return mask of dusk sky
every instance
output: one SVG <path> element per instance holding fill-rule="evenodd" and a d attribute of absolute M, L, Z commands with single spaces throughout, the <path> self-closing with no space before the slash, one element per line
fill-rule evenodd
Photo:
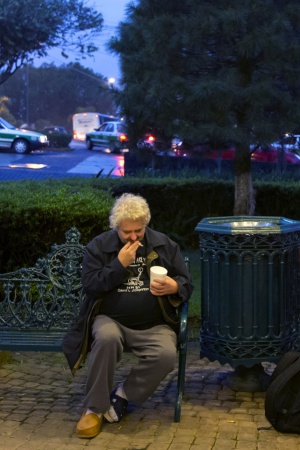
<path fill-rule="evenodd" d="M 131 1 L 127 0 L 109 0 L 105 1 L 101 0 L 87 0 L 87 4 L 102 13 L 104 21 L 103 31 L 98 39 L 95 43 L 99 48 L 99 51 L 91 58 L 84 59 L 80 61 L 81 66 L 91 68 L 96 73 L 98 73 L 108 78 L 113 78 L 117 81 L 120 75 L 119 66 L 117 57 L 107 52 L 105 48 L 105 44 L 115 33 L 116 28 L 120 22 L 125 18 L 125 7 Z M 35 65 L 38 66 L 42 63 L 53 63 L 58 66 L 72 61 L 72 58 L 66 59 L 60 55 L 60 50 L 56 49 L 49 51 L 48 57 L 40 60 L 35 60 Z"/>

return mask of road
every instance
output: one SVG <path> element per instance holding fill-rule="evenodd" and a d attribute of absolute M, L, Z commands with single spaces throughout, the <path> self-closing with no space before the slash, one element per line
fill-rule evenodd
<path fill-rule="evenodd" d="M 107 154 L 96 149 L 92 151 L 88 151 L 84 143 L 70 142 L 70 151 L 57 151 L 49 149 L 36 151 L 29 154 L 22 155 L 0 152 L 0 181 L 6 181 L 24 179 L 36 179 L 59 178 L 79 176 L 88 177 L 104 176 L 119 177 L 124 175 L 124 159 L 123 155 Z"/>

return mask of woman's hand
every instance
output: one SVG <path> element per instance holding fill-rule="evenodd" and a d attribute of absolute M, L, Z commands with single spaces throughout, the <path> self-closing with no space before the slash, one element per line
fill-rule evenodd
<path fill-rule="evenodd" d="M 124 267 L 128 267 L 131 263 L 135 261 L 136 257 L 136 253 L 139 246 L 142 245 L 139 240 L 137 240 L 133 242 L 128 241 L 120 251 L 118 255 L 118 258 L 121 263 Z"/>
<path fill-rule="evenodd" d="M 152 283 L 150 285 L 150 290 L 153 295 L 158 296 L 169 295 L 176 294 L 178 291 L 178 285 L 176 281 L 167 275 L 162 281 L 162 279 L 154 278 Z"/>

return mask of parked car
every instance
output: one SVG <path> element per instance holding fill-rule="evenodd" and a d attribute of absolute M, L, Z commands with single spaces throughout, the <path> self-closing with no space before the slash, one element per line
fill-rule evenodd
<path fill-rule="evenodd" d="M 137 148 L 141 150 L 150 150 L 154 152 L 159 154 L 163 152 L 166 153 L 170 147 L 171 143 L 170 141 L 161 137 L 155 135 L 155 134 L 151 133 L 147 133 L 142 137 L 144 138 L 139 139 L 137 143 Z"/>
<path fill-rule="evenodd" d="M 147 133 L 144 137 L 138 140 L 137 144 L 137 148 L 141 150 L 144 149 L 151 150 L 155 150 L 156 137 L 153 135 L 155 134 Z"/>
<path fill-rule="evenodd" d="M 125 129 L 124 123 L 120 122 L 107 122 L 102 125 L 94 131 L 86 133 L 86 144 L 88 149 L 92 150 L 94 146 L 97 146 L 107 153 L 123 153 L 129 151 L 128 146 L 128 138 L 126 134 Z"/>
<path fill-rule="evenodd" d="M 38 132 L 21 129 L 15 127 L 0 117 L 0 148 L 5 149 L 11 149 L 15 152 L 19 154 L 24 154 L 28 153 L 33 150 L 37 150 L 49 146 L 49 142 L 46 135 Z"/>
<path fill-rule="evenodd" d="M 215 158 L 220 158 L 224 160 L 233 160 L 235 156 L 235 146 L 230 144 L 225 145 L 219 148 L 214 149 L 208 144 L 202 144 L 191 146 L 187 146 L 179 139 L 174 139 L 172 142 L 172 150 L 168 152 L 169 156 L 182 156 L 192 158 L 192 157 Z M 269 144 L 267 145 L 258 145 L 250 147 L 251 157 L 251 161 L 264 162 L 271 162 L 275 163 L 279 161 L 281 149 Z M 284 161 L 289 164 L 295 164 L 300 165 L 300 156 L 288 150 L 284 150 Z"/>
<path fill-rule="evenodd" d="M 253 161 L 264 162 L 271 162 L 275 163 L 280 161 L 280 153 L 282 150 L 281 148 L 277 148 L 272 145 L 262 145 L 254 149 L 255 150 L 251 154 L 251 158 Z M 284 162 L 288 164 L 295 164 L 300 165 L 300 156 L 297 154 L 285 148 L 283 151 L 284 158 Z"/>
<path fill-rule="evenodd" d="M 43 130 L 45 134 L 69 134 L 64 126 L 50 126 L 45 128 Z"/>
<path fill-rule="evenodd" d="M 228 160 L 234 159 L 235 155 L 235 147 L 231 144 L 225 144 L 219 148 L 212 148 L 212 146 L 208 144 L 198 144 L 194 145 L 186 143 L 179 138 L 174 138 L 172 141 L 172 149 L 168 153 L 169 156 L 180 156 L 192 158 L 193 157 L 213 158 L 230 159 Z"/>
<path fill-rule="evenodd" d="M 273 146 L 281 149 L 283 145 L 285 147 L 284 148 L 291 151 L 291 152 L 300 154 L 300 135 L 298 134 L 286 133 L 282 138 L 282 139 L 272 143 Z"/>

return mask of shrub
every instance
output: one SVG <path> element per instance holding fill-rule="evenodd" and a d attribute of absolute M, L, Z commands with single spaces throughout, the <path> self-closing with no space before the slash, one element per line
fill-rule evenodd
<path fill-rule="evenodd" d="M 92 189 L 84 182 L 69 180 L 60 180 L 50 181 L 27 181 L 8 183 L 3 183 L 1 187 L 0 206 L 2 212 L 0 218 L 0 272 L 6 272 L 24 266 L 30 266 L 40 257 L 49 252 L 52 243 L 60 243 L 65 241 L 65 232 L 73 226 L 77 227 L 82 235 L 82 243 L 86 244 L 90 239 L 108 228 L 108 216 L 113 200 L 108 190 Z"/>

